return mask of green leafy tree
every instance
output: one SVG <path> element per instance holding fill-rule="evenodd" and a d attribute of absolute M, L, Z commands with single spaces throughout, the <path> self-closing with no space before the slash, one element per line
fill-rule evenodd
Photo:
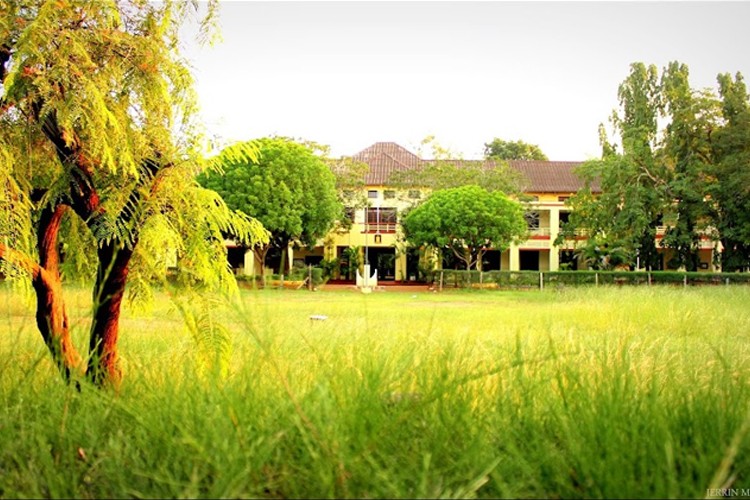
<path fill-rule="evenodd" d="M 425 156 L 424 148 L 429 146 L 431 159 L 423 161 L 418 167 L 404 170 L 398 170 L 391 173 L 388 181 L 390 185 L 403 191 L 416 189 L 434 191 L 470 185 L 478 185 L 490 191 L 498 191 L 521 196 L 528 181 L 517 170 L 510 168 L 505 161 L 496 159 L 489 161 L 466 160 L 439 144 L 433 136 L 428 136 L 422 142 L 419 148 L 419 157 Z M 415 205 L 421 201 L 411 200 Z"/>
<path fill-rule="evenodd" d="M 454 188 L 436 191 L 423 203 L 409 211 L 402 223 L 405 238 L 410 244 L 418 247 L 427 245 L 445 251 L 449 251 L 465 264 L 467 270 L 480 263 L 485 252 L 490 249 L 505 250 L 514 241 L 523 237 L 527 231 L 527 226 L 522 205 L 510 199 L 499 191 L 491 192 L 479 186 L 463 186 Z"/>
<path fill-rule="evenodd" d="M 661 92 L 666 114 L 670 120 L 665 129 L 663 145 L 660 152 L 660 158 L 668 172 L 666 193 L 671 203 L 665 204 L 666 217 L 670 222 L 662 242 L 665 247 L 674 249 L 675 257 L 669 264 L 672 268 L 683 267 L 689 271 L 696 271 L 700 262 L 699 251 L 702 239 L 712 226 L 710 201 L 706 196 L 711 182 L 710 173 L 714 161 L 711 140 L 712 131 L 717 128 L 720 109 L 718 101 L 711 92 L 696 92 L 689 86 L 689 73 L 686 65 L 672 61 L 663 72 L 661 83 Z"/>
<path fill-rule="evenodd" d="M 637 258 L 648 267 L 658 264 L 654 228 L 659 225 L 667 226 L 661 245 L 674 250 L 674 256 L 666 265 L 672 268 L 684 267 L 688 271 L 697 270 L 700 262 L 699 251 L 706 238 L 721 239 L 726 250 L 722 258 L 726 270 L 742 268 L 747 249 L 744 237 L 748 210 L 742 193 L 747 181 L 747 94 L 740 75 L 734 83 L 728 75 L 718 76 L 723 104 L 711 90 L 696 91 L 690 87 L 688 66 L 673 61 L 662 72 L 660 81 L 655 66 L 646 67 L 641 63 L 631 64 L 631 73 L 618 90 L 622 114 L 614 114 L 612 121 L 621 137 L 622 153 L 601 134 L 603 145 L 603 159 L 585 163 L 581 170 L 585 178 L 600 183 L 601 195 L 593 196 L 590 190 L 583 190 L 569 201 L 575 211 L 560 238 L 570 238 L 576 230 L 585 230 L 591 239 L 583 246 L 596 245 L 605 238 L 613 248 L 624 248 L 631 266 Z M 663 118 L 667 125 L 660 130 L 657 125 L 657 118 Z"/>
<path fill-rule="evenodd" d="M 284 253 L 292 241 L 309 247 L 329 232 L 335 221 L 341 217 L 341 205 L 337 199 L 336 178 L 322 157 L 318 156 L 310 146 L 285 138 L 263 138 L 246 143 L 248 147 L 257 148 L 259 155 L 258 162 L 239 159 L 234 155 L 220 155 L 223 166 L 223 173 L 210 173 L 201 177 L 200 181 L 204 186 L 217 192 L 232 209 L 241 211 L 258 219 L 271 234 L 269 243 L 254 248 L 256 255 L 263 266 L 270 248 L 276 248 L 282 252 L 281 272 L 285 272 Z"/>
<path fill-rule="evenodd" d="M 728 74 L 718 75 L 719 90 L 721 97 L 721 110 L 724 124 L 716 130 L 712 138 L 714 161 L 712 173 L 713 182 L 710 186 L 710 195 L 715 204 L 715 213 L 713 218 L 722 244 L 721 264 L 724 271 L 742 271 L 750 269 L 750 104 L 746 86 L 741 74 L 737 73 L 734 79 Z"/>
<path fill-rule="evenodd" d="M 326 158 L 325 161 L 334 175 L 337 195 L 340 204 L 353 213 L 358 209 L 366 207 L 368 203 L 365 181 L 366 176 L 369 171 L 369 165 L 363 162 L 357 161 L 347 157 L 336 159 Z M 351 228 L 353 223 L 353 219 L 346 217 L 343 212 L 335 224 L 336 229 L 347 233 Z"/>
<path fill-rule="evenodd" d="M 655 242 L 655 228 L 661 223 L 667 186 L 667 170 L 657 161 L 655 152 L 658 148 L 658 120 L 660 105 L 658 71 L 654 65 L 647 67 L 641 63 L 634 63 L 628 76 L 618 88 L 620 112 L 612 115 L 611 121 L 620 138 L 622 152 L 617 152 L 617 145 L 609 142 L 602 126 L 600 132 L 603 154 L 602 159 L 585 162 L 579 169 L 579 173 L 584 179 L 586 186 L 567 202 L 573 208 L 570 218 L 558 237 L 556 245 L 583 232 L 587 237 L 579 249 L 582 256 L 591 255 L 611 249 L 617 249 L 617 254 L 604 261 L 623 261 L 631 266 L 637 263 L 650 269 L 659 265 Z"/>
<path fill-rule="evenodd" d="M 481 161 L 440 159 L 424 163 L 418 168 L 393 172 L 390 177 L 389 184 L 403 191 L 411 189 L 425 189 L 429 191 L 435 191 L 469 185 L 478 185 L 490 191 L 496 191 L 521 196 L 526 180 L 519 172 L 511 168 L 504 162 L 494 162 L 490 163 Z"/>
<path fill-rule="evenodd" d="M 68 381 L 84 370 L 87 378 L 100 386 L 119 383 L 118 344 L 120 308 L 128 282 L 142 290 L 152 279 L 164 276 L 168 256 L 163 247 L 169 243 L 179 254 L 178 280 L 185 285 L 197 283 L 229 290 L 235 284 L 225 260 L 221 234 L 230 231 L 249 243 L 266 238 L 259 223 L 229 210 L 216 194 L 201 188 L 194 180 L 195 173 L 211 166 L 203 158 L 194 118 L 196 108 L 189 71 L 177 50 L 180 25 L 193 8 L 184 2 L 160 3 L 68 0 L 36 1 L 9 0 L 0 9 L 0 249 L 6 276 L 29 280 L 36 295 L 36 324 L 57 366 Z M 61 246 L 67 261 L 86 258 L 93 260 L 93 303 L 88 355 L 80 356 L 71 340 L 62 287 Z M 256 154 L 251 148 L 236 148 L 228 154 L 244 157 Z"/>
<path fill-rule="evenodd" d="M 495 137 L 491 142 L 484 144 L 484 154 L 486 159 L 497 160 L 534 160 L 547 161 L 548 157 L 544 154 L 538 145 L 530 144 L 524 142 L 520 140 L 516 141 L 506 141 Z"/>

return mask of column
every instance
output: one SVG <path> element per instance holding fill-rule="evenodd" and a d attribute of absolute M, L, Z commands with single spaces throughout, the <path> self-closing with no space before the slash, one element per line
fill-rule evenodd
<path fill-rule="evenodd" d="M 516 244 L 512 244 L 509 250 L 510 264 L 510 271 L 516 271 L 520 270 L 520 259 L 519 248 Z"/>
<path fill-rule="evenodd" d="M 395 279 L 399 281 L 408 281 L 407 270 L 407 255 L 406 250 L 402 252 L 396 251 L 395 266 Z"/>
<path fill-rule="evenodd" d="M 549 271 L 559 271 L 559 248 L 553 244 L 559 233 L 559 214 L 560 212 L 559 207 L 554 207 L 550 209 L 550 241 L 549 264 Z"/>
<path fill-rule="evenodd" d="M 244 254 L 244 258 L 243 275 L 255 275 L 255 254 L 251 249 L 247 249 Z"/>
<path fill-rule="evenodd" d="M 287 257 L 288 263 L 287 261 L 289 271 L 290 273 L 293 268 L 294 252 L 293 244 L 289 243 L 287 249 Z"/>

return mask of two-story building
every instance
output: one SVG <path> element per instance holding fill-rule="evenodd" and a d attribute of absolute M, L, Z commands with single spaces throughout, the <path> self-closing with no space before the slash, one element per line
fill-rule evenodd
<path fill-rule="evenodd" d="M 317 264 L 324 260 L 338 260 L 338 276 L 344 279 L 353 275 L 351 270 L 367 262 L 378 271 L 378 280 L 408 281 L 417 279 L 420 268 L 444 264 L 432 262 L 418 249 L 409 248 L 401 239 L 399 220 L 401 212 L 427 195 L 426 191 L 417 189 L 399 190 L 390 179 L 393 173 L 417 169 L 434 160 L 423 159 L 394 142 L 379 142 L 354 155 L 353 159 L 367 164 L 370 168 L 365 177 L 366 201 L 362 207 L 347 207 L 348 225 L 333 231 L 313 249 L 292 249 L 288 252 L 289 264 Z M 482 270 L 526 270 L 555 271 L 563 268 L 575 270 L 580 266 L 574 257 L 573 242 L 561 247 L 553 245 L 562 224 L 566 221 L 570 213 L 564 202 L 583 187 L 583 181 L 575 174 L 575 168 L 582 162 L 560 161 L 532 161 L 512 160 L 507 162 L 509 167 L 519 172 L 526 181 L 525 193 L 531 200 L 528 205 L 527 219 L 530 238 L 502 252 L 490 250 L 484 255 Z M 709 271 L 715 270 L 711 259 L 714 249 L 711 242 L 707 242 L 701 252 L 701 269 Z M 235 263 L 244 260 L 244 273 L 253 274 L 256 268 L 251 251 L 247 252 L 242 260 L 235 249 Z M 483 168 L 495 168 L 493 161 L 479 161 Z M 658 237 L 663 235 L 663 227 Z"/>

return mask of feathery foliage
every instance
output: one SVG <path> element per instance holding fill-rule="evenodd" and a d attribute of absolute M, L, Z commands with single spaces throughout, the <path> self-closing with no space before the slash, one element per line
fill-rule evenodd
<path fill-rule="evenodd" d="M 189 69 L 179 50 L 180 25 L 202 7 L 196 2 L 97 1 L 71 0 L 37 1 L 9 0 L 0 12 L 0 183 L 2 187 L 0 225 L 0 257 L 23 272 L 8 272 L 12 278 L 24 273 L 30 278 L 38 299 L 39 328 L 55 360 L 64 354 L 61 367 L 66 378 L 76 371 L 61 286 L 61 277 L 94 277 L 94 307 L 90 336 L 87 375 L 98 383 L 117 378 L 117 345 L 120 304 L 129 278 L 134 282 L 132 297 L 148 298 L 148 284 L 162 280 L 173 251 L 177 278 L 180 284 L 231 290 L 234 280 L 224 258 L 223 235 L 231 234 L 250 245 L 267 241 L 267 233 L 257 221 L 229 209 L 221 199 L 198 185 L 194 176 L 218 165 L 204 159 L 205 150 L 196 117 L 197 107 Z M 257 159 L 257 150 L 250 146 L 234 148 L 227 155 Z M 210 2 L 200 30 L 204 36 L 218 4 Z"/>

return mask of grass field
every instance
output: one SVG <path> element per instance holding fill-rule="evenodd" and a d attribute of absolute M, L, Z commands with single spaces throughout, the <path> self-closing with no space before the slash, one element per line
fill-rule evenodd
<path fill-rule="evenodd" d="M 239 304 L 212 311 L 227 325 L 231 343 L 191 336 L 174 304 L 159 294 L 152 311 L 125 311 L 121 343 L 125 381 L 118 395 L 86 388 L 80 393 L 60 382 L 34 326 L 33 311 L 19 295 L 0 288 L 0 497 L 516 497 L 706 497 L 708 488 L 750 488 L 750 288 L 599 288 L 541 292 L 374 293 L 285 291 L 243 292 Z M 67 300 L 78 344 L 86 343 L 88 292 L 72 292 Z M 211 342 L 223 349 L 226 364 L 208 362 Z M 310 321 L 315 314 L 326 315 L 327 321 Z"/>

